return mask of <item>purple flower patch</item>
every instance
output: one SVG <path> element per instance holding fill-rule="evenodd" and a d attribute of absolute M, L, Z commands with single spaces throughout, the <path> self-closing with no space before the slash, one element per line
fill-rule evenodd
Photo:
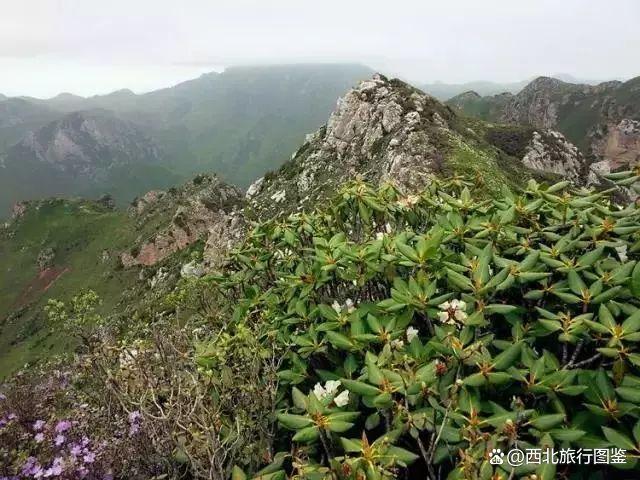
<path fill-rule="evenodd" d="M 55 432 L 58 433 L 62 433 L 68 430 L 72 427 L 72 423 L 70 421 L 66 420 L 61 420 L 63 421 L 58 422 L 56 426 L 55 427 Z"/>

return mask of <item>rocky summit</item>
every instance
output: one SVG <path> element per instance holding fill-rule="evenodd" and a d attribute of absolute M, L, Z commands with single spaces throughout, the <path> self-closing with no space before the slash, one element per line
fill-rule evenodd
<path fill-rule="evenodd" d="M 502 128 L 482 122 L 473 121 L 421 91 L 399 80 L 378 75 L 362 82 L 339 100 L 326 125 L 307 137 L 305 142 L 284 166 L 256 181 L 247 191 L 248 204 L 262 217 L 315 205 L 320 198 L 331 194 L 340 183 L 359 176 L 375 183 L 390 181 L 409 191 L 421 188 L 435 175 L 458 172 L 471 172 L 491 188 L 504 183 L 518 183 L 519 172 L 530 170 L 534 173 L 553 174 L 579 181 L 584 160 L 576 148 L 558 132 L 534 132 L 526 128 L 509 130 L 506 135 L 515 138 L 520 148 L 510 149 Z"/>
<path fill-rule="evenodd" d="M 603 173 L 636 166 L 640 160 L 640 77 L 623 82 L 611 81 L 593 85 L 575 84 L 548 77 L 539 77 L 530 83 L 517 94 L 506 93 L 487 97 L 465 93 L 452 98 L 448 103 L 466 113 L 485 120 L 515 125 L 527 125 L 537 128 L 557 130 L 580 149 L 590 167 L 589 174 L 591 181 L 596 181 Z"/>

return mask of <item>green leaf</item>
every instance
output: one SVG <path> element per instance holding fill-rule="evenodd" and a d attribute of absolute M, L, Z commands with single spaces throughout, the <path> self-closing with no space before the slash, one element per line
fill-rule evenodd
<path fill-rule="evenodd" d="M 568 279 L 569 285 L 572 291 L 577 295 L 582 295 L 582 292 L 587 290 L 587 286 L 581 278 L 579 274 L 574 270 L 570 270 L 568 273 Z"/>
<path fill-rule="evenodd" d="M 330 421 L 328 425 L 328 429 L 333 432 L 341 433 L 346 431 L 350 429 L 354 424 L 352 423 L 341 421 Z"/>
<path fill-rule="evenodd" d="M 300 415 L 288 414 L 282 413 L 277 415 L 278 419 L 282 425 L 290 429 L 297 430 L 308 426 L 312 424 L 312 420 L 308 417 Z"/>
<path fill-rule="evenodd" d="M 292 396 L 294 405 L 298 408 L 304 410 L 306 410 L 307 406 L 307 396 L 297 388 L 293 386 L 292 391 Z"/>
<path fill-rule="evenodd" d="M 350 453 L 358 453 L 362 451 L 362 444 L 360 440 L 354 440 L 343 438 L 341 436 L 340 440 L 343 448 L 345 452 Z"/>
<path fill-rule="evenodd" d="M 478 373 L 470 375 L 463 380 L 463 384 L 468 386 L 477 387 L 485 384 L 487 381 L 486 377 L 481 373 Z"/>
<path fill-rule="evenodd" d="M 631 284 L 630 286 L 633 293 L 636 297 L 640 297 L 640 262 L 638 262 L 634 268 L 632 274 Z"/>
<path fill-rule="evenodd" d="M 416 461 L 420 457 L 414 453 L 399 447 L 391 446 L 386 450 L 386 455 L 394 458 L 400 463 L 408 466 L 409 465 Z"/>
<path fill-rule="evenodd" d="M 552 414 L 542 415 L 532 419 L 527 423 L 540 430 L 547 430 L 551 428 L 564 421 L 565 417 L 565 414 L 558 413 L 560 414 Z"/>
<path fill-rule="evenodd" d="M 622 328 L 625 333 L 635 332 L 640 330 L 640 309 L 639 309 L 634 313 L 626 320 L 622 323 Z"/>
<path fill-rule="evenodd" d="M 549 431 L 550 435 L 555 439 L 561 442 L 574 442 L 585 435 L 587 433 L 582 430 L 565 428 L 567 429 L 553 429 Z"/>
<path fill-rule="evenodd" d="M 241 468 L 236 465 L 235 465 L 232 470 L 231 480 L 247 480 L 247 476 Z"/>
<path fill-rule="evenodd" d="M 635 403 L 640 404 L 640 389 L 636 387 L 633 388 L 629 387 L 619 387 L 615 389 L 615 390 L 618 395 L 625 400 Z"/>
<path fill-rule="evenodd" d="M 500 370 L 505 370 L 513 365 L 519 357 L 521 353 L 522 347 L 522 343 L 519 342 L 513 345 L 512 345 L 502 352 L 496 356 L 493 360 L 493 364 L 495 369 Z"/>
<path fill-rule="evenodd" d="M 615 297 L 623 288 L 622 286 L 617 286 L 605 291 L 599 295 L 598 295 L 592 299 L 592 304 L 598 304 L 602 303 L 607 302 Z"/>
<path fill-rule="evenodd" d="M 635 446 L 634 442 L 625 435 L 611 428 L 602 426 L 602 429 L 605 436 L 614 446 L 620 448 L 628 450 L 634 450 Z"/>
<path fill-rule="evenodd" d="M 353 350 L 354 346 L 350 339 L 344 335 L 340 333 L 332 331 L 326 331 L 326 337 L 331 344 L 335 347 L 342 350 Z"/>
<path fill-rule="evenodd" d="M 314 425 L 303 429 L 298 431 L 294 436 L 292 440 L 295 442 L 305 443 L 309 443 L 315 440 L 319 437 L 319 431 L 318 427 Z"/>
<path fill-rule="evenodd" d="M 604 252 L 604 247 L 599 247 L 594 250 L 585 254 L 578 258 L 577 263 L 578 266 L 583 267 L 590 266 L 594 263 L 600 258 L 601 258 Z"/>
<path fill-rule="evenodd" d="M 490 304 L 484 307 L 484 311 L 486 314 L 490 314 L 494 313 L 506 315 L 515 311 L 519 308 L 513 305 L 495 304 Z"/>
<path fill-rule="evenodd" d="M 382 392 L 376 387 L 360 381 L 347 379 L 341 379 L 341 383 L 345 388 L 354 393 L 365 396 L 376 396 Z"/>

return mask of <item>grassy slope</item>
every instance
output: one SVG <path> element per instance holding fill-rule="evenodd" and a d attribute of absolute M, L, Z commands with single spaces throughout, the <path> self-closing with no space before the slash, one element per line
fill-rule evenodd
<path fill-rule="evenodd" d="M 68 345 L 68 340 L 46 328 L 42 308 L 49 298 L 65 298 L 85 288 L 95 289 L 103 299 L 105 312 L 113 308 L 121 294 L 135 279 L 135 272 L 128 272 L 114 269 L 118 250 L 123 248 L 135 238 L 136 233 L 128 216 L 122 212 L 110 211 L 90 202 L 54 200 L 39 202 L 40 208 L 30 208 L 24 217 L 10 227 L 0 238 L 0 378 L 26 362 L 33 360 L 48 351 L 54 352 L 63 351 Z M 56 255 L 49 278 L 38 280 L 39 274 L 37 263 L 38 254 L 45 248 L 54 248 Z M 110 254 L 110 259 L 103 262 L 102 253 L 106 249 Z M 61 275 L 46 289 L 47 284 L 63 271 Z"/>

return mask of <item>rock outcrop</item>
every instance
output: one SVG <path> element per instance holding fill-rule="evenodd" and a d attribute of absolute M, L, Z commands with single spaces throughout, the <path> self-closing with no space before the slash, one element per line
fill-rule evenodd
<path fill-rule="evenodd" d="M 309 205 L 315 205 L 323 196 L 332 195 L 339 184 L 359 176 L 373 182 L 392 181 L 407 192 L 422 187 L 430 182 L 433 176 L 458 171 L 471 172 L 497 187 L 504 182 L 516 183 L 524 170 L 529 169 L 555 173 L 574 179 L 578 179 L 581 160 L 575 147 L 558 133 L 538 134 L 531 142 L 530 148 L 519 153 L 495 150 L 501 147 L 486 140 L 483 132 L 489 128 L 486 124 L 475 124 L 428 95 L 398 80 L 376 75 L 373 79 L 362 82 L 339 101 L 327 124 L 316 132 L 307 136 L 306 141 L 289 162 L 276 172 L 267 175 L 249 187 L 246 195 L 252 210 L 260 216 L 269 216 L 302 209 Z"/>
<path fill-rule="evenodd" d="M 640 77 L 623 82 L 611 81 L 595 85 L 574 84 L 547 77 L 540 77 L 532 82 L 516 95 L 512 95 L 508 100 L 488 97 L 459 96 L 451 100 L 451 104 L 469 114 L 486 120 L 517 125 L 526 125 L 541 129 L 553 129 L 561 132 L 581 150 L 587 163 L 608 162 L 606 167 L 612 170 L 633 167 L 639 162 L 640 154 Z M 604 163 L 594 169 L 603 169 Z"/>
<path fill-rule="evenodd" d="M 131 211 L 142 233 L 138 242 L 129 252 L 121 253 L 121 263 L 126 267 L 137 265 L 152 266 L 162 261 L 172 254 L 199 241 L 205 242 L 204 260 L 207 268 L 215 268 L 228 248 L 242 236 L 244 224 L 241 212 L 243 204 L 242 193 L 237 189 L 222 182 L 216 175 L 201 175 L 179 188 L 166 192 L 152 191 L 133 203 Z"/>
<path fill-rule="evenodd" d="M 583 157 L 576 146 L 567 141 L 565 137 L 559 132 L 551 130 L 540 132 L 534 130 L 531 140 L 526 148 L 526 153 L 522 159 L 523 164 L 532 169 L 555 174 L 579 184 L 584 183 L 584 174 L 586 169 L 586 165 Z"/>

